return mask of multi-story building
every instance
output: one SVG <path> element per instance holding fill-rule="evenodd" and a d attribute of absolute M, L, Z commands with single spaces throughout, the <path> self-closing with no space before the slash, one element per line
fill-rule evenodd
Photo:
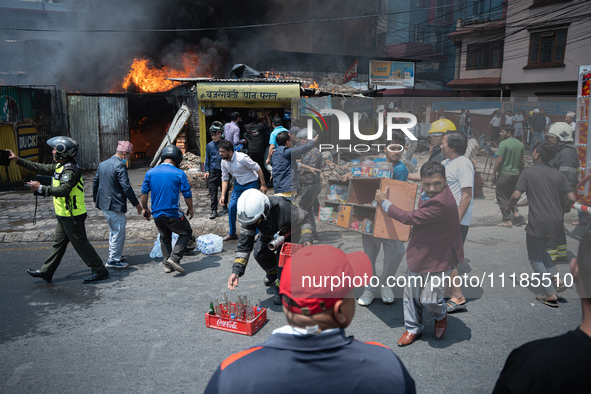
<path fill-rule="evenodd" d="M 589 20 L 591 5 L 588 0 L 509 0 L 507 10 L 505 44 L 501 82 L 504 88 L 510 89 L 512 97 L 564 95 L 572 96 L 576 95 L 579 66 L 591 64 L 591 20 Z"/>

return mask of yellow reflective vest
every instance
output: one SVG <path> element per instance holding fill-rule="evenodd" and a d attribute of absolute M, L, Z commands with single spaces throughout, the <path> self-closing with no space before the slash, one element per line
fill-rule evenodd
<path fill-rule="evenodd" d="M 81 215 L 86 213 L 84 189 L 82 176 L 76 170 L 72 169 L 81 177 L 75 187 L 73 187 L 68 197 L 53 197 L 55 213 L 57 216 L 68 217 Z M 69 169 L 70 166 L 75 166 L 75 164 L 66 163 L 66 165 L 56 167 L 53 177 L 52 183 L 52 187 L 58 187 L 63 179 L 64 182 L 69 181 L 68 177 L 72 176 L 71 172 L 63 173 L 64 169 Z"/>

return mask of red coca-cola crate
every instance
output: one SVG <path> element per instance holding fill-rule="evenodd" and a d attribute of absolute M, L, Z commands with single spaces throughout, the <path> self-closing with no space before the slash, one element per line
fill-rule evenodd
<path fill-rule="evenodd" d="M 229 317 L 205 314 L 205 319 L 206 327 L 245 335 L 252 336 L 267 322 L 267 313 L 264 307 L 258 312 L 256 307 L 252 307 L 255 314 L 255 318 L 251 320 L 241 320 L 229 318 Z"/>
<path fill-rule="evenodd" d="M 279 259 L 279 267 L 284 267 L 285 265 L 291 258 L 295 253 L 304 247 L 304 246 L 300 244 L 296 244 L 285 242 L 282 246 Z"/>

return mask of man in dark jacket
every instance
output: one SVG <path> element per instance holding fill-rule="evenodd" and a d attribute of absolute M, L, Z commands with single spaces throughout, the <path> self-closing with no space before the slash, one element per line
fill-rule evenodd
<path fill-rule="evenodd" d="M 540 110 L 536 108 L 533 111 L 533 115 L 530 120 L 530 126 L 532 131 L 532 135 L 530 139 L 530 155 L 533 154 L 533 151 L 536 144 L 544 141 L 545 137 L 544 138 L 546 123 L 546 117 L 540 114 Z"/>
<path fill-rule="evenodd" d="M 349 296 L 355 284 L 372 275 L 371 265 L 367 256 L 362 252 L 346 253 L 330 245 L 318 245 L 301 249 L 285 266 L 280 291 L 287 325 L 274 330 L 270 338 L 262 344 L 232 355 L 222 362 L 210 380 L 205 390 L 206 394 L 236 393 L 237 389 L 243 394 L 278 392 L 283 394 L 368 393 L 392 393 L 411 394 L 416 392 L 414 381 L 400 359 L 385 345 L 375 342 L 362 342 L 345 335 L 345 330 L 352 322 L 355 312 L 355 300 Z M 322 285 L 301 285 L 304 280 L 312 277 L 317 278 L 333 277 Z M 340 277 L 355 278 L 348 281 Z M 279 388 L 273 382 L 280 382 Z"/>
<path fill-rule="evenodd" d="M 273 166 L 273 176 L 274 194 L 289 198 L 291 198 L 293 193 L 297 192 L 299 185 L 296 159 L 302 156 L 313 148 L 318 138 L 318 134 L 304 145 L 292 148 L 291 137 L 288 132 L 281 132 L 275 137 L 278 145 L 273 154 L 272 158 Z M 303 131 L 307 133 L 307 129 L 302 129 L 300 133 Z"/>
<path fill-rule="evenodd" d="M 245 137 L 247 144 L 247 148 L 249 157 L 260 166 L 263 172 L 265 183 L 269 183 L 270 175 L 266 168 L 265 161 L 265 153 L 266 149 L 269 144 L 269 127 L 264 123 L 264 119 L 267 113 L 259 112 L 258 117 L 255 121 L 245 125 Z"/>
<path fill-rule="evenodd" d="M 123 261 L 122 254 L 126 235 L 125 231 L 126 224 L 127 200 L 129 200 L 141 216 L 142 208 L 130 184 L 126 164 L 132 153 L 133 145 L 128 141 L 119 141 L 116 152 L 111 158 L 99 164 L 93 183 L 93 198 L 96 208 L 101 209 L 109 225 L 110 230 L 109 245 L 109 255 L 106 266 L 110 268 L 123 268 L 129 265 Z"/>
<path fill-rule="evenodd" d="M 284 197 L 276 196 L 268 197 L 256 189 L 249 189 L 242 194 L 238 200 L 237 209 L 237 216 L 242 225 L 237 249 L 231 275 L 228 280 L 228 288 L 232 290 L 238 285 L 239 278 L 244 275 L 250 254 L 254 250 L 254 256 L 256 261 L 266 273 L 264 281 L 265 286 L 279 285 L 275 282 L 282 275 L 278 266 L 279 248 L 270 249 L 269 244 L 280 237 L 284 238 L 286 242 L 291 242 L 292 238 L 305 245 L 311 245 L 313 241 L 311 226 L 311 220 L 307 212 Z M 276 305 L 280 305 L 279 295 L 275 295 L 273 301 Z M 255 242 L 255 235 L 258 229 L 259 235 Z"/>
<path fill-rule="evenodd" d="M 442 164 L 430 161 L 424 164 L 420 170 L 422 189 L 418 209 L 408 212 L 399 208 L 387 199 L 389 192 L 387 187 L 385 193 L 377 189 L 375 198 L 389 216 L 405 224 L 413 225 L 413 231 L 408 244 L 406 257 L 408 266 L 403 304 L 406 331 L 398 341 L 398 346 L 409 345 L 421 337 L 424 328 L 422 314 L 424 305 L 435 320 L 435 338 L 441 339 L 447 328 L 447 312 L 444 301 L 444 291 L 450 275 L 455 266 L 463 261 L 464 255 L 457 204 L 453 194 L 447 185 L 445 172 L 445 168 Z"/>
<path fill-rule="evenodd" d="M 580 168 L 577 150 L 574 146 L 572 135 L 572 128 L 568 123 L 562 122 L 556 122 L 550 129 L 548 133 L 548 140 L 559 147 L 554 159 L 549 162 L 549 165 L 565 175 L 573 191 L 577 185 Z M 553 261 L 567 261 L 567 240 L 563 226 L 558 232 L 556 236 L 551 242 L 548 251 Z"/>

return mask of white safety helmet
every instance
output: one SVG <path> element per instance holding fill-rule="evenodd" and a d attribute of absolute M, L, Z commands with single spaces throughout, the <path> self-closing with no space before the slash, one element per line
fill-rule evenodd
<path fill-rule="evenodd" d="M 550 128 L 548 132 L 549 135 L 556 137 L 559 141 L 564 142 L 573 142 L 572 133 L 572 129 L 570 125 L 565 122 L 555 122 Z"/>
<path fill-rule="evenodd" d="M 239 198 L 237 204 L 237 217 L 241 224 L 248 225 L 256 223 L 262 218 L 265 219 L 268 217 L 270 209 L 270 202 L 268 197 L 257 189 L 248 189 Z"/>

